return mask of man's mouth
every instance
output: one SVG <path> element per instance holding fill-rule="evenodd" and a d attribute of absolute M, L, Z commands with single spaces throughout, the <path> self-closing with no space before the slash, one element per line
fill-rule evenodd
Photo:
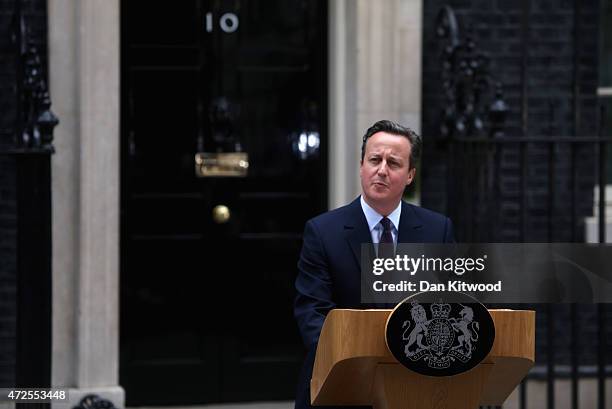
<path fill-rule="evenodd" d="M 387 187 L 387 184 L 379 181 L 376 181 L 372 183 L 375 185 L 382 186 L 384 187 Z"/>

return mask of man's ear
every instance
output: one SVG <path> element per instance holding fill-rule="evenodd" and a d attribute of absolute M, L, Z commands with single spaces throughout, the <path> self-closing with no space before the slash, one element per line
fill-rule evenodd
<path fill-rule="evenodd" d="M 413 181 L 416 174 L 416 168 L 413 168 L 409 170 L 408 175 L 406 186 L 410 185 Z"/>

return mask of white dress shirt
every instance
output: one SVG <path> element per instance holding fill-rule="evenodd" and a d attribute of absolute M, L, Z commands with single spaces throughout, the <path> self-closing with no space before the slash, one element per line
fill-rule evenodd
<path fill-rule="evenodd" d="M 361 206 L 367 221 L 373 243 L 378 245 L 383 231 L 383 227 L 381 221 L 384 217 L 377 212 L 370 206 L 366 203 L 362 195 L 360 199 Z M 386 217 L 391 221 L 392 229 L 392 236 L 395 245 L 397 245 L 398 229 L 401 212 L 401 200 L 395 209 Z"/>

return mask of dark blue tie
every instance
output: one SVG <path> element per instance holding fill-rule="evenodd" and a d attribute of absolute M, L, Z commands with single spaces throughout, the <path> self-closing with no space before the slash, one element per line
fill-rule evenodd
<path fill-rule="evenodd" d="M 392 223 L 387 217 L 383 217 L 380 223 L 383 227 L 383 231 L 380 239 L 378 251 L 378 258 L 394 258 L 394 244 L 392 232 Z"/>

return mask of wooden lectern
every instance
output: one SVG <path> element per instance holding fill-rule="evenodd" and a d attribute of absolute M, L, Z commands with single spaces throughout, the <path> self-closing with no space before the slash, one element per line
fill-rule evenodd
<path fill-rule="evenodd" d="M 376 409 L 432 409 L 437 408 L 474 409 L 481 405 L 501 405 L 533 366 L 535 357 L 535 311 L 490 310 L 495 326 L 496 335 L 492 349 L 486 358 L 476 367 L 466 372 L 451 377 L 431 377 L 418 374 L 402 366 L 392 355 L 385 344 L 385 324 L 391 310 L 338 310 L 329 311 L 320 336 L 311 382 L 311 401 L 313 405 L 371 405 Z"/>

